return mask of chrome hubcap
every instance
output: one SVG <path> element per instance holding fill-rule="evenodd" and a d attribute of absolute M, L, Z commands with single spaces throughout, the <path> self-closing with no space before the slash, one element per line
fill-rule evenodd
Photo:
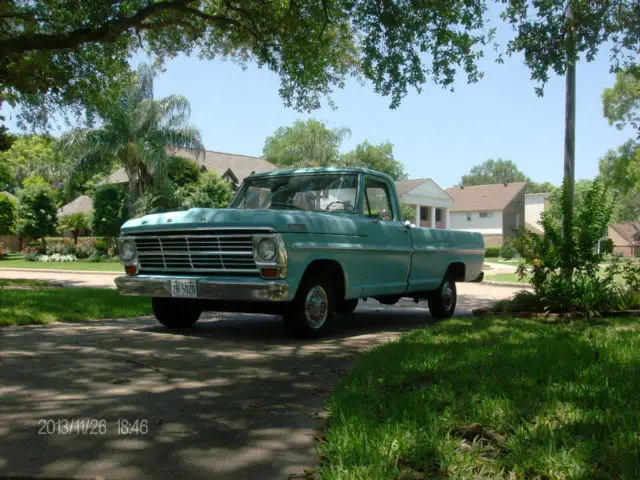
<path fill-rule="evenodd" d="M 328 296 L 325 290 L 320 286 L 314 286 L 308 293 L 305 303 L 305 320 L 310 327 L 316 329 L 321 327 L 326 321 L 328 314 Z"/>
<path fill-rule="evenodd" d="M 455 295 L 452 284 L 450 282 L 446 282 L 443 286 L 442 291 L 442 301 L 443 305 L 446 310 L 450 310 L 453 304 L 455 297 Z"/>

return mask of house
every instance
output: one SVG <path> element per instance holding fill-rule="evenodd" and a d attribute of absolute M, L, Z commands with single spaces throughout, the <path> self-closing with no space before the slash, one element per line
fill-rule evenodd
<path fill-rule="evenodd" d="M 525 228 L 528 230 L 540 235 L 544 233 L 542 227 L 539 222 L 541 222 L 542 214 L 549 206 L 550 193 L 536 193 L 532 194 L 525 194 Z"/>
<path fill-rule="evenodd" d="M 93 211 L 93 202 L 92 198 L 86 195 L 81 195 L 72 201 L 57 210 L 57 217 L 60 218 L 60 217 L 77 213 L 83 213 L 88 214 Z"/>
<path fill-rule="evenodd" d="M 398 196 L 401 202 L 416 206 L 416 212 L 415 225 L 422 227 L 439 228 L 449 228 L 450 221 L 449 216 L 450 209 L 453 203 L 453 199 L 440 187 L 431 179 L 416 179 L 412 180 L 395 181 L 395 185 Z"/>
<path fill-rule="evenodd" d="M 628 222 L 624 223 L 619 223 L 608 225 L 608 238 L 612 240 L 614 248 L 613 253 L 628 257 L 640 257 L 640 222 Z"/>
<path fill-rule="evenodd" d="M 237 189 L 244 179 L 252 173 L 261 173 L 276 170 L 276 166 L 259 157 L 226 153 L 207 150 L 198 154 L 196 150 L 172 148 L 167 151 L 171 155 L 179 156 L 193 161 L 202 173 L 209 171 L 217 173 L 222 179 L 230 183 L 234 190 Z M 119 168 L 102 182 L 106 184 L 114 184 L 127 183 L 129 180 L 124 168 Z"/>
<path fill-rule="evenodd" d="M 501 245 L 504 239 L 515 237 L 517 230 L 525 225 L 525 192 L 526 182 L 495 184 L 472 186 L 460 186 L 447 189 L 446 191 L 454 200 L 451 210 L 450 219 L 451 229 L 482 233 L 486 246 L 495 245 Z"/>

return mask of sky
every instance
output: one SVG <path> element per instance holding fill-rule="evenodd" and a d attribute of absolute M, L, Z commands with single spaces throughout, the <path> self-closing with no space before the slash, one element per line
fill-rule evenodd
<path fill-rule="evenodd" d="M 328 127 L 349 127 L 353 134 L 342 143 L 341 151 L 348 151 L 365 139 L 374 144 L 389 140 L 394 146 L 394 157 L 403 163 L 410 178 L 432 178 L 444 188 L 455 185 L 474 166 L 490 158 L 512 159 L 526 175 L 536 182 L 549 181 L 557 185 L 562 182 L 564 151 L 565 79 L 555 75 L 547 85 L 542 99 L 536 95 L 527 69 L 520 58 L 510 57 L 501 65 L 488 60 L 482 64 L 485 75 L 479 83 L 467 85 L 461 78 L 453 93 L 431 84 L 426 85 L 421 93 L 411 92 L 396 110 L 389 109 L 390 98 L 377 95 L 370 84 L 361 85 L 355 80 L 333 94 L 336 110 L 327 107 L 306 115 L 286 108 L 278 95 L 279 79 L 269 71 L 251 67 L 245 71 L 231 62 L 207 61 L 181 57 L 168 62 L 166 71 L 157 78 L 155 90 L 158 97 L 180 92 L 191 101 L 191 122 L 201 130 L 205 148 L 218 151 L 260 156 L 265 139 L 281 126 L 290 125 L 297 119 L 315 118 L 326 122 Z M 591 63 L 580 63 L 577 67 L 576 150 L 576 179 L 593 177 L 597 174 L 599 158 L 633 136 L 632 130 L 618 131 L 602 116 L 601 96 L 603 89 L 613 86 L 615 77 L 609 73 L 608 57 L 604 53 Z"/>
<path fill-rule="evenodd" d="M 290 125 L 297 119 L 314 118 L 325 122 L 329 128 L 348 127 L 353 134 L 342 143 L 341 151 L 346 152 L 365 140 L 375 144 L 389 140 L 394 146 L 394 157 L 403 163 L 410 178 L 433 178 L 443 189 L 454 185 L 474 166 L 492 158 L 512 159 L 524 173 L 536 182 L 550 181 L 557 185 L 562 182 L 564 149 L 565 79 L 554 75 L 546 86 L 544 97 L 538 97 L 521 56 L 506 57 L 504 64 L 496 64 L 489 55 L 480 63 L 485 75 L 477 84 L 467 84 L 461 75 L 453 93 L 432 84 L 426 84 L 421 93 L 411 91 L 396 110 L 389 109 L 390 99 L 375 93 L 371 84 L 352 81 L 332 95 L 337 109 L 326 107 L 310 113 L 300 113 L 285 107 L 278 94 L 279 78 L 269 71 L 251 66 L 245 70 L 232 62 L 200 60 L 196 58 L 178 57 L 168 62 L 165 71 L 156 78 L 155 94 L 157 98 L 172 94 L 183 94 L 191 103 L 191 123 L 200 129 L 205 149 L 231 153 L 260 156 L 265 141 L 278 127 Z M 597 174 L 598 160 L 610 149 L 619 146 L 634 135 L 631 130 L 619 131 L 610 126 L 602 114 L 601 96 L 603 89 L 613 86 L 615 76 L 609 73 L 608 52 L 604 51 L 591 63 L 582 62 L 577 66 L 576 179 L 592 178 Z M 9 117 L 9 126 L 15 125 Z"/>

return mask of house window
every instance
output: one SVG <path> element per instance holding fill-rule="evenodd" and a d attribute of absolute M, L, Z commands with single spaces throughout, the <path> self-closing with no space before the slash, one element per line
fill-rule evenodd
<path fill-rule="evenodd" d="M 472 219 L 472 215 L 471 213 L 467 213 L 466 215 L 467 221 L 471 221 Z"/>
<path fill-rule="evenodd" d="M 420 211 L 420 220 L 424 220 L 424 221 L 428 220 L 428 207 L 425 207 L 423 206 Z"/>
<path fill-rule="evenodd" d="M 479 212 L 479 217 L 482 218 L 489 218 L 493 217 L 493 212 Z"/>

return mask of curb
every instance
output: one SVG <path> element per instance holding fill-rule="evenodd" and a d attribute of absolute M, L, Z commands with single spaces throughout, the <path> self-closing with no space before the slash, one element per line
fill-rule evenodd
<path fill-rule="evenodd" d="M 27 273 L 31 272 L 44 273 L 60 273 L 64 274 L 67 273 L 74 274 L 107 275 L 113 276 L 114 275 L 124 275 L 124 272 L 120 271 L 102 271 L 80 270 L 47 269 L 42 269 L 10 268 L 0 267 L 0 273 L 4 271 L 11 272 L 22 272 Z"/>
<path fill-rule="evenodd" d="M 526 283 L 508 282 L 504 282 L 488 280 L 483 280 L 480 284 L 485 284 L 495 286 L 514 287 L 529 288 L 533 288 L 532 284 Z"/>

